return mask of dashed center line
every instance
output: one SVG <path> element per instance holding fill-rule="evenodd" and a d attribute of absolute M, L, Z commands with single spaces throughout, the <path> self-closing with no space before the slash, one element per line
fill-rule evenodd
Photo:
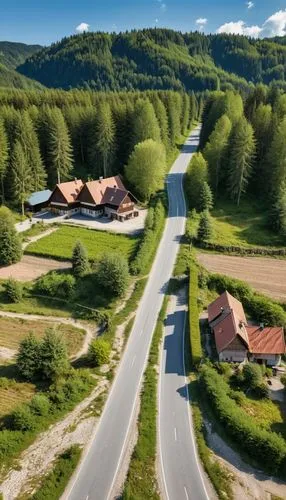
<path fill-rule="evenodd" d="M 186 499 L 189 500 L 189 496 L 186 488 L 184 485 L 185 496 L 186 494 Z"/>
<path fill-rule="evenodd" d="M 135 355 L 132 361 L 131 368 L 132 368 L 135 362 L 136 357 Z"/>
<path fill-rule="evenodd" d="M 177 441 L 177 431 L 175 426 L 174 431 L 175 441 Z"/>

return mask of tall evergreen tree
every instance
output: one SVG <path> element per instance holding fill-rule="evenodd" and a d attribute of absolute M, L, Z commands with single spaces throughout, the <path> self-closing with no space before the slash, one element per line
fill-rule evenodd
<path fill-rule="evenodd" d="M 7 207 L 2 206 L 0 209 L 0 265 L 9 265 L 19 261 L 22 256 L 22 247 L 20 238 L 15 228 L 15 222 L 11 212 Z"/>
<path fill-rule="evenodd" d="M 227 115 L 223 115 L 217 122 L 213 131 L 210 136 L 209 140 L 203 152 L 205 158 L 208 164 L 209 168 L 209 177 L 212 189 L 214 190 L 215 196 L 217 196 L 222 167 L 229 141 L 229 137 L 231 132 L 231 122 Z"/>
<path fill-rule="evenodd" d="M 22 146 L 19 141 L 16 141 L 13 151 L 12 156 L 12 168 L 14 197 L 15 201 L 21 205 L 22 214 L 24 217 L 24 204 L 32 192 L 33 188 L 33 181 L 32 172 L 27 162 L 27 159 Z"/>
<path fill-rule="evenodd" d="M 229 162 L 229 175 L 228 182 L 230 195 L 236 202 L 239 207 L 241 196 L 246 190 L 251 172 L 254 158 L 255 146 L 254 133 L 252 127 L 245 117 L 242 117 L 236 124 L 233 130 L 230 143 L 231 144 Z"/>
<path fill-rule="evenodd" d="M 51 186 L 58 182 L 69 180 L 73 164 L 72 149 L 69 133 L 64 118 L 60 109 L 58 108 L 51 108 L 46 110 L 42 131 L 46 135 L 44 142 L 47 149 L 47 161 L 48 179 Z"/>
<path fill-rule="evenodd" d="M 170 145 L 169 131 L 168 124 L 168 118 L 166 109 L 163 103 L 160 98 L 156 95 L 154 95 L 153 99 L 152 97 L 152 102 L 156 116 L 159 126 L 160 129 L 161 139 L 167 151 L 169 149 Z"/>
<path fill-rule="evenodd" d="M 204 182 L 202 186 L 200 191 L 199 202 L 199 207 L 198 207 L 201 212 L 208 210 L 211 210 L 213 207 L 213 197 L 211 189 L 207 182 Z"/>
<path fill-rule="evenodd" d="M 103 101 L 99 105 L 96 117 L 96 146 L 99 153 L 100 162 L 102 166 L 102 172 L 104 177 L 108 177 L 112 172 L 112 160 L 114 156 L 115 142 L 115 128 L 110 106 L 108 102 Z"/>
<path fill-rule="evenodd" d="M 79 240 L 75 245 L 72 256 L 72 264 L 73 272 L 76 277 L 81 277 L 88 272 L 89 268 L 89 263 L 86 249 Z"/>
<path fill-rule="evenodd" d="M 201 153 L 195 153 L 192 157 L 186 173 L 185 180 L 185 186 L 189 204 L 190 208 L 194 208 L 199 209 L 199 201 L 200 195 L 204 182 L 207 182 L 208 172 L 207 165 L 206 161 Z"/>
<path fill-rule="evenodd" d="M 182 109 L 181 126 L 181 130 L 183 135 L 186 134 L 189 128 L 190 122 L 190 98 L 188 94 L 184 93 L 182 97 Z"/>
<path fill-rule="evenodd" d="M 4 183 L 4 179 L 6 172 L 8 164 L 8 142 L 3 122 L 4 121 L 0 120 L 0 175 L 1 197 L 1 201 L 3 204 L 5 200 Z"/>
<path fill-rule="evenodd" d="M 280 187 L 286 180 L 286 116 L 278 126 L 274 132 L 272 142 L 266 159 L 268 176 L 269 188 L 270 193 L 275 194 L 279 192 Z"/>

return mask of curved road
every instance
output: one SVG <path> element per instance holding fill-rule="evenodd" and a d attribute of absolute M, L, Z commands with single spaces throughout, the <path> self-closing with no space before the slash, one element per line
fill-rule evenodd
<path fill-rule="evenodd" d="M 115 379 L 94 437 L 73 481 L 64 497 L 70 500 L 108 500 L 113 497 L 114 484 L 127 447 L 130 428 L 133 421 L 137 397 L 139 393 L 153 333 L 162 304 L 164 296 L 175 262 L 181 236 L 184 234 L 186 210 L 182 186 L 182 180 L 192 154 L 196 150 L 199 140 L 199 127 L 193 131 L 183 147 L 180 154 L 167 177 L 167 183 L 169 199 L 169 213 L 165 228 L 142 299 L 137 310 L 136 319 Z"/>
<path fill-rule="evenodd" d="M 187 317 L 187 299 L 184 291 L 177 295 L 173 295 L 169 301 L 165 325 L 163 349 L 161 355 L 159 391 L 159 413 L 158 417 L 159 433 L 160 467 L 164 493 L 164 497 L 170 500 L 208 500 L 208 494 L 206 490 L 200 465 L 197 454 L 190 409 L 188 388 L 185 370 L 184 356 L 185 328 Z"/>

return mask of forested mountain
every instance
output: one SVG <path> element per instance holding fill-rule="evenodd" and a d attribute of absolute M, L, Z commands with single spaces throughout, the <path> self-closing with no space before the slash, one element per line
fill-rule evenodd
<path fill-rule="evenodd" d="M 19 43 L 4 41 L 0 41 L 0 64 L 1 64 L 11 69 L 14 69 L 21 64 L 24 63 L 26 59 L 30 57 L 42 48 L 40 45 L 28 45 L 23 43 Z"/>
<path fill-rule="evenodd" d="M 97 93 L 89 91 L 73 90 L 69 92 L 58 90 L 28 91 L 0 89 L 0 200 L 6 200 L 17 206 L 22 205 L 31 193 L 48 187 L 53 188 L 60 177 L 62 181 L 71 179 L 75 176 L 82 179 L 97 178 L 102 175 L 123 174 L 132 154 L 133 164 L 129 168 L 127 179 L 140 199 L 146 200 L 150 195 L 150 187 L 156 178 L 158 168 L 165 172 L 166 167 L 165 156 L 172 153 L 177 141 L 189 128 L 192 121 L 199 118 L 202 107 L 202 99 L 198 102 L 194 94 L 178 93 L 169 91 L 155 92 Z M 153 161 L 149 161 L 142 166 L 143 160 L 151 157 Z"/>
<path fill-rule="evenodd" d="M 41 82 L 46 86 L 67 89 L 73 87 L 100 90 L 165 89 L 182 90 L 229 89 L 234 88 L 242 90 L 248 88 L 248 82 L 262 82 L 267 84 L 273 81 L 281 87 L 286 86 L 285 79 L 286 47 L 284 39 L 271 39 L 258 40 L 236 35 L 205 35 L 201 33 L 182 33 L 167 29 L 154 28 L 117 34 L 111 34 L 99 32 L 72 36 L 36 53 L 18 68 L 20 72 Z"/>

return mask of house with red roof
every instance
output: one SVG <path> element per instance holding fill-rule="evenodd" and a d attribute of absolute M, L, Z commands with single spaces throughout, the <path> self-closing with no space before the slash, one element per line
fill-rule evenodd
<path fill-rule="evenodd" d="M 135 206 L 136 199 L 125 187 L 120 176 L 119 175 L 107 178 L 101 178 L 97 180 L 84 183 L 80 180 L 75 179 L 74 181 L 58 184 L 56 186 L 50 197 L 49 204 L 52 212 L 62 215 L 71 215 L 78 212 L 89 217 L 95 218 L 104 215 L 116 220 L 123 221 L 138 216 L 138 211 Z"/>
<path fill-rule="evenodd" d="M 220 361 L 237 362 L 254 361 L 272 366 L 279 365 L 281 359 L 281 355 L 285 353 L 285 341 L 283 328 L 278 326 L 272 327 L 262 325 L 254 326 L 248 324 L 241 302 L 226 291 L 208 306 L 208 316 L 209 326 L 213 334 Z"/>

